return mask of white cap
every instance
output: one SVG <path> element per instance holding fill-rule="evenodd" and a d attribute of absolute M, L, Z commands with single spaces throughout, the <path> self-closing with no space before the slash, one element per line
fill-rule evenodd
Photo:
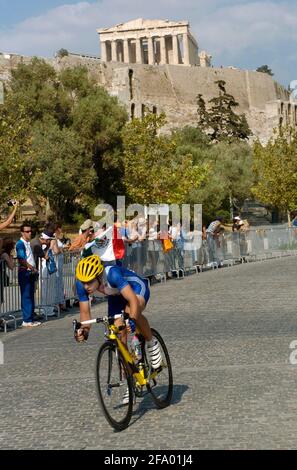
<path fill-rule="evenodd" d="M 54 240 L 55 238 L 52 233 L 48 232 L 49 233 L 42 232 L 40 236 L 41 239 L 48 240 Z"/>

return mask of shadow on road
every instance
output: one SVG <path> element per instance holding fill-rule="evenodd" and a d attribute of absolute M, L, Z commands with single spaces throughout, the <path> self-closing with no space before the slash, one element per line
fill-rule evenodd
<path fill-rule="evenodd" d="M 146 412 L 153 410 L 158 410 L 153 401 L 151 394 L 148 392 L 146 392 L 143 398 L 137 398 L 137 399 L 133 413 L 133 416 L 130 425 L 131 426 L 144 416 Z M 181 401 L 183 394 L 190 388 L 186 385 L 175 384 L 173 387 L 173 395 L 172 400 L 170 406 L 175 405 Z"/>

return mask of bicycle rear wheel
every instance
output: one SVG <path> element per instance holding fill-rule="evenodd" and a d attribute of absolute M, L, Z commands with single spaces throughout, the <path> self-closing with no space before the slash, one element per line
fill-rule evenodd
<path fill-rule="evenodd" d="M 115 430 L 119 431 L 124 430 L 128 426 L 131 419 L 133 407 L 133 395 L 132 378 L 128 373 L 126 364 L 113 342 L 109 341 L 102 345 L 98 353 L 96 364 L 96 382 L 99 402 L 106 418 L 109 423 Z M 124 395 L 127 399 L 128 403 L 123 405 L 123 401 Z"/>
<path fill-rule="evenodd" d="M 159 333 L 155 330 L 151 328 L 152 334 L 154 339 L 158 341 L 162 356 L 162 364 L 160 368 L 155 371 L 150 364 L 149 355 L 146 349 L 146 344 L 144 347 L 144 360 L 148 371 L 149 379 L 149 384 L 147 384 L 147 388 L 149 392 L 150 392 L 155 403 L 158 408 L 163 408 L 167 407 L 170 403 L 172 398 L 173 390 L 173 377 L 171 364 L 169 354 L 166 346 L 164 341 Z"/>

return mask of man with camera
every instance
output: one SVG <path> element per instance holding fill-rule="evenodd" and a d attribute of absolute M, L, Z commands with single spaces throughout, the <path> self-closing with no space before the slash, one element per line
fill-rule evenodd
<path fill-rule="evenodd" d="M 12 199 L 7 202 L 8 207 L 9 206 L 13 206 L 13 210 L 9 216 L 4 222 L 0 223 L 0 230 L 3 230 L 11 224 L 15 216 L 16 211 L 19 203 L 18 202 L 18 201 Z"/>

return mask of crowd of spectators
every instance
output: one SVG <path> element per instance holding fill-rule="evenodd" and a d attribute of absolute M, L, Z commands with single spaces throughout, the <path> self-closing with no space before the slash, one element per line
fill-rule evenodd
<path fill-rule="evenodd" d="M 36 319 L 34 296 L 38 280 L 42 296 L 43 313 L 47 316 L 54 316 L 59 310 L 67 311 L 67 305 L 65 301 L 63 265 L 66 252 L 79 254 L 90 246 L 95 241 L 99 247 L 105 246 L 111 261 L 129 262 L 129 268 L 153 280 L 158 270 L 159 261 L 167 278 L 175 276 L 174 272 L 184 269 L 186 253 L 191 265 L 200 264 L 211 266 L 222 267 L 221 245 L 224 241 L 224 233 L 226 229 L 235 240 L 239 241 L 240 253 L 244 261 L 247 251 L 246 235 L 249 229 L 248 223 L 238 215 L 233 218 L 232 226 L 225 224 L 223 218 L 218 216 L 207 225 L 203 225 L 202 231 L 197 231 L 191 226 L 186 229 L 179 223 L 160 226 L 159 218 L 151 216 L 147 219 L 141 216 L 122 222 L 116 222 L 113 226 L 108 227 L 90 219 L 85 220 L 79 229 L 79 233 L 72 240 L 64 237 L 62 224 L 58 223 L 48 222 L 37 236 L 32 239 L 32 226 L 28 224 L 21 226 L 20 238 L 16 245 L 11 238 L 0 239 L 0 303 L 3 303 L 3 289 L 9 285 L 9 277 L 6 270 L 13 270 L 14 262 L 12 254 L 14 250 L 18 261 L 18 280 L 21 296 L 21 306 L 23 314 L 23 326 L 37 326 L 41 323 Z M 16 201 L 8 219 L 0 224 L 0 230 L 8 227 L 14 218 L 17 206 Z M 49 265 L 51 258 L 55 266 L 54 270 L 50 272 Z M 297 226 L 297 214 L 292 223 Z M 118 240 L 118 247 L 115 247 L 115 240 Z"/>

